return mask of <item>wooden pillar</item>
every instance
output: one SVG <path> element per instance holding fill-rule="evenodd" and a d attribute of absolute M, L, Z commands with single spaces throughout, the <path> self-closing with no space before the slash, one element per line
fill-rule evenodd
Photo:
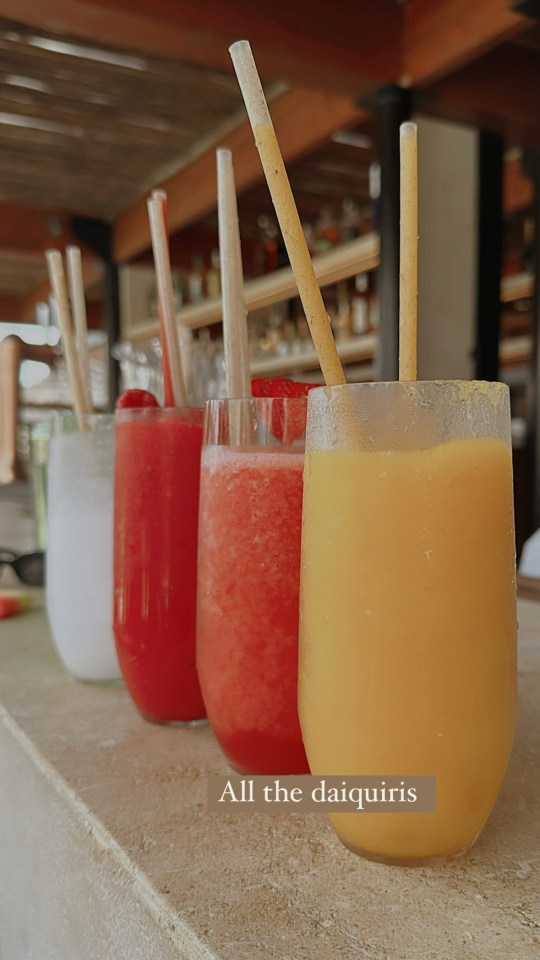
<path fill-rule="evenodd" d="M 419 206 L 418 369 L 419 379 L 471 379 L 475 375 L 477 239 L 478 211 L 478 135 L 476 131 L 459 125 L 421 116 L 414 118 L 418 124 Z"/>
<path fill-rule="evenodd" d="M 533 212 L 535 224 L 535 234 L 533 248 L 534 289 L 533 298 L 533 346 L 531 362 L 531 397 L 529 407 L 527 457 L 527 486 L 530 493 L 530 506 L 526 533 L 528 537 L 540 527 L 540 441 L 539 437 L 540 423 L 540 152 L 529 150 L 526 156 L 526 168 L 533 181 L 534 190 L 533 199 Z"/>
<path fill-rule="evenodd" d="M 112 249 L 113 235 L 111 225 L 102 220 L 80 217 L 73 217 L 73 233 L 78 239 L 101 258 L 105 265 L 103 312 L 103 328 L 107 336 L 108 362 L 108 407 L 112 412 L 119 391 L 120 373 L 119 363 L 111 356 L 110 349 L 120 338 L 120 318 L 118 266 L 112 261 Z"/>
<path fill-rule="evenodd" d="M 401 123 L 410 119 L 411 92 L 393 85 L 379 90 L 363 103 L 375 113 L 377 128 L 378 156 L 380 165 L 381 187 L 379 216 L 380 238 L 380 264 L 377 274 L 377 285 L 379 304 L 379 339 L 377 355 L 375 361 L 375 379 L 388 381 L 398 379 L 399 299 L 399 232 L 400 200 L 399 177 L 399 128 Z"/>
<path fill-rule="evenodd" d="M 499 376 L 500 305 L 500 290 L 502 270 L 503 221 L 503 167 L 504 141 L 500 134 L 489 131 L 480 131 L 478 146 L 478 203 L 476 326 L 477 333 L 475 377 L 481 380 L 497 380 Z"/>
<path fill-rule="evenodd" d="M 109 259 L 106 263 L 104 282 L 105 291 L 103 307 L 103 325 L 107 335 L 108 343 L 108 402 L 109 408 L 112 412 L 119 393 L 120 379 L 120 367 L 118 362 L 110 353 L 111 347 L 119 341 L 120 337 L 119 273 L 119 266 Z"/>

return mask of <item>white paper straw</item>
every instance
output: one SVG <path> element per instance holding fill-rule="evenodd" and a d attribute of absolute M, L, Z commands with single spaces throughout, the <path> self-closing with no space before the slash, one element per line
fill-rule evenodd
<path fill-rule="evenodd" d="M 151 231 L 153 252 L 156 271 L 158 296 L 164 323 L 175 407 L 187 407 L 187 398 L 180 356 L 177 332 L 171 272 L 167 237 L 163 207 L 161 199 L 149 199 L 147 202 Z"/>
<path fill-rule="evenodd" d="M 58 317 L 67 369 L 73 395 L 74 406 L 80 430 L 86 429 L 84 415 L 91 412 L 86 401 L 73 335 L 62 257 L 59 249 L 46 250 L 46 259 L 51 286 L 57 305 Z"/>
<path fill-rule="evenodd" d="M 232 398 L 251 397 L 251 388 L 247 323 L 247 314 L 244 295 L 244 282 L 242 266 L 240 237 L 232 155 L 229 149 L 217 149 L 217 158 L 219 242 L 221 274 L 224 354 L 227 396 Z"/>
<path fill-rule="evenodd" d="M 90 363 L 88 345 L 87 320 L 81 252 L 79 247 L 69 245 L 66 249 L 66 256 L 68 279 L 71 304 L 74 323 L 75 339 L 84 392 L 88 409 L 92 410 L 93 405 L 92 397 Z"/>

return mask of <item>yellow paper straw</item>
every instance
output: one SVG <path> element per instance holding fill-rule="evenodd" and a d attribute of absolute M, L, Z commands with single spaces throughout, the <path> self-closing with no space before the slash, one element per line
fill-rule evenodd
<path fill-rule="evenodd" d="M 251 397 L 251 388 L 247 323 L 247 315 L 244 296 L 244 286 L 237 204 L 232 157 L 231 151 L 227 149 L 217 149 L 217 158 L 219 244 L 221 273 L 224 351 L 227 396 L 232 398 Z"/>
<path fill-rule="evenodd" d="M 400 131 L 400 267 L 399 290 L 399 381 L 412 381 L 417 379 L 417 297 L 418 289 L 417 266 L 418 228 L 417 151 L 417 126 L 409 122 L 401 124 Z"/>
<path fill-rule="evenodd" d="M 245 104 L 268 185 L 315 348 L 325 380 L 328 385 L 345 383 L 345 378 L 331 330 L 330 323 L 316 278 L 292 192 L 249 43 L 245 41 L 237 41 L 229 50 Z"/>

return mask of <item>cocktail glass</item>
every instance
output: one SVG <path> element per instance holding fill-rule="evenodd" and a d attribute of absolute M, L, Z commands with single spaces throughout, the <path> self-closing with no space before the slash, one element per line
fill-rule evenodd
<path fill-rule="evenodd" d="M 239 771 L 264 774 L 302 773 L 308 770 L 298 719 L 297 704 L 298 611 L 303 455 L 306 411 L 306 398 L 282 399 L 237 399 L 209 401 L 206 406 L 205 433 L 201 472 L 197 663 L 208 716 L 220 745 L 234 767 Z"/>
<path fill-rule="evenodd" d="M 203 416 L 202 409 L 135 408 L 117 411 L 116 476 L 115 480 L 114 629 L 119 660 L 128 691 L 145 719 L 158 723 L 182 725 L 205 719 L 205 710 L 195 666 L 198 508 Z"/>
<path fill-rule="evenodd" d="M 49 445 L 48 482 L 48 537 L 46 557 L 46 600 L 49 623 L 57 652 L 69 672 L 78 680 L 107 682 L 121 679 L 112 628 L 113 568 L 113 484 L 115 428 L 113 415 L 91 415 L 83 417 L 83 430 L 79 429 L 75 415 L 57 415 Z"/>
<path fill-rule="evenodd" d="M 35 544 L 38 550 L 45 551 L 47 546 L 47 469 L 50 437 L 51 431 L 51 419 L 32 424 L 30 431 L 30 469 L 34 515 Z"/>
<path fill-rule="evenodd" d="M 300 722 L 313 775 L 435 776 L 436 812 L 335 813 L 329 817 L 343 843 L 355 853 L 383 862 L 412 865 L 458 857 L 471 847 L 489 816 L 503 780 L 513 742 L 516 705 L 516 599 L 509 400 L 503 384 L 449 381 L 358 384 L 314 390 L 309 395 L 303 518 L 299 690 Z"/>

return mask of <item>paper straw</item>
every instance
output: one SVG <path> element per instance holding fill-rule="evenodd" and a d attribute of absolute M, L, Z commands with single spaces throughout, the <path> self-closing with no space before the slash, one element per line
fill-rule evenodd
<path fill-rule="evenodd" d="M 74 342 L 62 257 L 59 250 L 51 249 L 45 253 L 51 287 L 57 304 L 58 317 L 68 374 L 72 390 L 75 410 L 80 431 L 87 429 L 83 416 L 91 412 L 87 404 L 77 355 Z"/>
<path fill-rule="evenodd" d="M 170 263 L 163 205 L 160 199 L 149 199 L 147 202 L 151 231 L 153 252 L 157 278 L 158 301 L 165 331 L 164 344 L 167 348 L 172 388 L 174 407 L 187 407 L 187 398 L 180 357 L 177 333 Z"/>
<path fill-rule="evenodd" d="M 164 406 L 169 407 L 174 406 L 174 399 L 172 386 L 170 366 L 164 318 L 160 300 L 159 310 L 160 330 L 162 350 L 162 366 L 163 384 Z M 153 190 L 151 196 L 152 199 L 159 200 L 162 206 L 165 226 L 165 231 L 168 247 L 168 220 L 167 195 L 164 190 Z"/>
<path fill-rule="evenodd" d="M 344 383 L 345 378 L 331 330 L 330 323 L 316 278 L 292 192 L 249 43 L 245 41 L 239 41 L 231 46 L 229 50 L 253 131 L 258 150 L 304 310 L 324 378 L 328 385 Z"/>
<path fill-rule="evenodd" d="M 217 158 L 219 244 L 221 273 L 224 353 L 227 396 L 231 398 L 251 397 L 251 389 L 248 338 L 240 239 L 234 174 L 231 151 L 227 149 L 217 149 Z"/>
<path fill-rule="evenodd" d="M 79 247 L 69 245 L 66 249 L 66 257 L 69 289 L 74 325 L 76 347 L 86 403 L 89 410 L 93 410 L 92 398 L 90 365 L 88 345 L 87 320 L 81 252 Z"/>
<path fill-rule="evenodd" d="M 417 159 L 417 126 L 409 122 L 401 124 L 400 131 L 400 266 L 399 289 L 399 381 L 412 381 L 417 379 L 417 294 L 418 290 L 417 269 L 418 220 Z"/>

